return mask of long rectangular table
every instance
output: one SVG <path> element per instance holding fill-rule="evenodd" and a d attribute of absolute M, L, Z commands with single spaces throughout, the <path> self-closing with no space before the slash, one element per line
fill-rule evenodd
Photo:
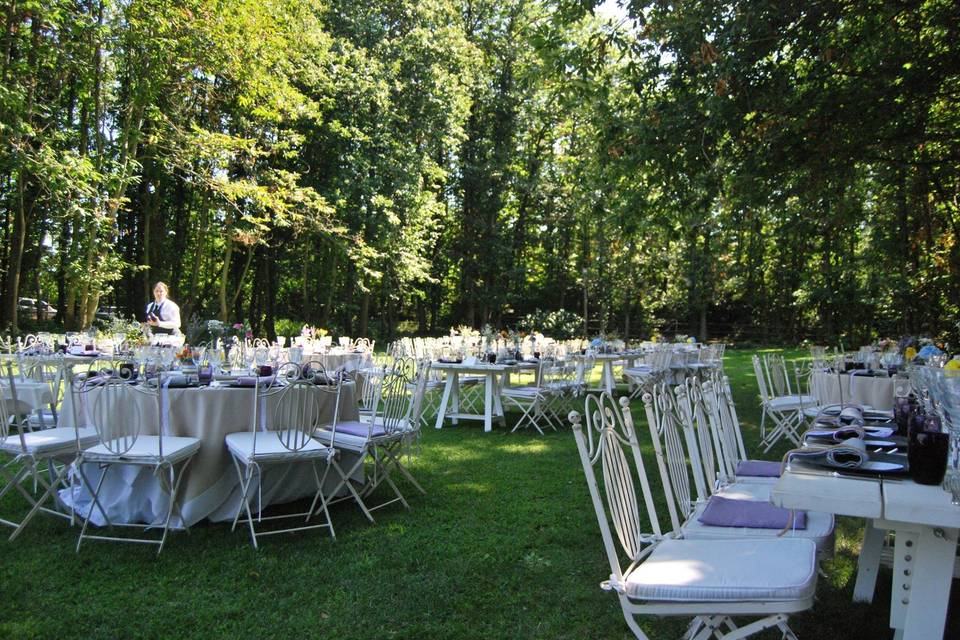
<path fill-rule="evenodd" d="M 771 490 L 771 503 L 785 508 L 810 509 L 868 518 L 853 599 L 860 601 L 872 601 L 886 530 L 895 533 L 893 580 L 890 609 L 890 624 L 897 640 L 936 640 L 943 637 L 960 529 L 960 506 L 951 504 L 951 496 L 939 486 L 919 485 L 908 479 L 880 479 L 853 477 L 822 471 L 809 472 L 789 467 Z"/>

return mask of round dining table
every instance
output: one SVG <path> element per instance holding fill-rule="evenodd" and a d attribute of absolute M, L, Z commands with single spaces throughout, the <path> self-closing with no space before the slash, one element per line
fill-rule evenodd
<path fill-rule="evenodd" d="M 142 434 L 159 434 L 161 412 L 165 414 L 165 435 L 197 437 L 201 443 L 199 450 L 184 472 L 178 496 L 183 522 L 174 517 L 171 526 L 175 528 L 191 525 L 202 520 L 223 521 L 232 520 L 241 501 L 240 482 L 225 442 L 228 433 L 270 428 L 274 399 L 270 398 L 259 420 L 254 414 L 255 388 L 234 386 L 224 385 L 164 389 L 158 411 L 155 398 L 147 394 L 131 393 L 130 401 L 140 406 L 129 408 L 132 415 L 140 415 Z M 113 523 L 163 523 L 169 502 L 157 479 L 148 468 L 130 465 L 116 465 L 110 470 L 100 494 L 101 502 Z M 269 466 L 264 470 L 260 492 L 263 506 L 287 502 L 314 495 L 315 489 L 312 463 L 299 462 L 287 467 Z M 357 421 L 359 417 L 354 382 L 346 382 L 341 385 L 339 404 L 334 394 L 322 394 L 320 424 L 331 424 L 338 403 L 338 421 Z M 89 490 L 78 481 L 71 488 L 60 491 L 62 501 L 84 516 L 89 512 L 92 500 Z M 64 396 L 60 425 L 70 427 L 83 422 L 84 409 L 76 404 L 71 393 Z M 340 468 L 353 468 L 357 455 L 347 451 L 340 451 Z M 99 481 L 100 472 L 96 465 L 85 465 L 86 477 L 94 484 Z M 339 483 L 339 478 L 332 472 L 327 475 L 325 490 L 332 491 Z M 107 524 L 97 509 L 92 509 L 91 522 L 100 526 Z M 361 466 L 350 479 L 362 483 L 365 477 Z M 79 403 L 96 402 L 93 397 Z"/>

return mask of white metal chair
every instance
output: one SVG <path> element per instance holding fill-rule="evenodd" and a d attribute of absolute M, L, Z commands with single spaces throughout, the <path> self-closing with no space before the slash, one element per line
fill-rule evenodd
<path fill-rule="evenodd" d="M 374 411 L 369 422 L 351 421 L 339 422 L 334 430 L 322 426 L 316 433 L 317 440 L 339 449 L 358 453 L 358 460 L 344 474 L 340 483 L 334 492 L 338 492 L 341 486 L 349 485 L 350 479 L 369 459 L 372 464 L 372 472 L 362 495 L 368 496 L 381 485 L 387 484 L 394 496 L 370 508 L 360 501 L 360 505 L 372 522 L 371 512 L 396 502 L 409 509 L 409 504 L 393 479 L 393 471 L 398 472 L 421 493 L 427 493 L 401 462 L 400 457 L 403 447 L 419 435 L 421 409 L 425 384 L 425 376 L 420 379 L 414 392 L 408 393 L 408 378 L 403 372 L 392 370 L 386 373 L 378 388 L 374 403 Z"/>
<path fill-rule="evenodd" d="M 324 491 L 324 485 L 337 453 L 335 449 L 316 440 L 314 434 L 320 423 L 320 412 L 327 394 L 332 395 L 335 403 L 334 416 L 339 410 L 340 384 L 318 384 L 312 379 L 298 378 L 286 383 L 261 384 L 258 378 L 253 401 L 250 431 L 229 433 L 224 440 L 234 462 L 241 488 L 241 500 L 232 524 L 234 530 L 239 522 L 247 524 L 254 549 L 258 548 L 258 537 L 321 528 L 328 528 L 332 537 L 336 538 Z M 262 489 L 264 470 L 269 467 L 284 466 L 289 468 L 298 463 L 310 463 L 316 490 L 308 511 L 267 516 L 263 516 Z M 274 521 L 291 518 L 303 519 L 302 526 L 257 531 L 256 526 L 264 521 Z M 310 524 L 311 517 L 323 514 L 324 522 Z M 275 404 L 271 420 L 267 420 L 268 404 Z M 257 498 L 256 515 L 250 509 L 255 493 Z M 318 468 L 321 463 L 324 467 L 322 474 Z M 273 380 L 285 380 L 282 375 Z"/>
<path fill-rule="evenodd" d="M 5 481 L 0 491 L 0 498 L 12 490 L 17 491 L 30 504 L 30 509 L 20 522 L 0 518 L 0 524 L 15 528 L 9 539 L 15 539 L 39 511 L 73 521 L 73 514 L 44 507 L 49 499 L 57 500 L 56 491 L 66 484 L 70 466 L 80 450 L 97 442 L 97 433 L 93 429 L 51 428 L 36 433 L 27 430 L 22 406 L 17 397 L 16 382 L 10 362 L 7 362 L 7 375 L 10 397 L 0 401 L 0 453 L 10 459 L 0 467 L 0 480 Z M 23 482 L 32 478 L 35 485 L 32 493 L 23 487 Z M 43 492 L 39 498 L 35 497 L 38 486 Z M 17 434 L 10 433 L 10 426 L 16 427 Z M 48 477 L 44 478 L 44 470 Z"/>
<path fill-rule="evenodd" d="M 182 524 L 183 518 L 179 512 L 178 491 L 185 470 L 200 447 L 199 438 L 167 435 L 170 395 L 162 375 L 157 377 L 154 384 L 134 384 L 119 377 L 79 374 L 71 382 L 76 426 L 94 426 L 99 443 L 78 453 L 75 465 L 84 486 L 91 494 L 91 501 L 77 543 L 78 553 L 84 539 L 156 544 L 160 554 L 168 535 L 172 516 L 176 510 Z M 140 523 L 112 523 L 107 511 L 100 502 L 100 493 L 111 467 L 129 465 L 150 468 L 168 497 L 166 515 L 162 522 Z M 162 527 L 161 538 L 129 538 L 91 534 L 87 533 L 95 507 L 107 525 L 145 529 Z M 148 411 L 156 412 L 160 429 L 157 435 L 142 434 L 144 416 L 141 412 L 141 402 Z M 90 481 L 86 465 L 99 467 L 100 476 L 95 485 Z"/>
<path fill-rule="evenodd" d="M 723 526 L 702 523 L 701 519 L 713 496 L 725 499 L 769 503 L 771 485 L 731 481 L 726 483 L 710 482 L 716 475 L 716 459 L 705 411 L 699 397 L 690 398 L 688 392 L 697 388 L 695 384 L 677 386 L 675 394 L 665 385 L 658 385 L 643 398 L 647 419 L 669 512 L 674 529 L 683 531 L 685 536 L 691 538 L 729 538 L 766 539 L 782 537 L 812 540 L 821 556 L 827 557 L 833 553 L 834 519 L 830 513 L 806 512 L 806 525 L 803 529 L 786 526 L 784 530 L 746 526 Z M 632 416 L 627 408 L 623 417 L 633 429 Z"/>
<path fill-rule="evenodd" d="M 662 532 L 632 422 L 625 419 L 630 401 L 622 396 L 619 409 L 608 394 L 586 397 L 586 434 L 581 426 L 581 415 L 573 411 L 569 416 L 610 566 L 611 578 L 601 583 L 601 589 L 616 592 L 628 627 L 639 640 L 648 640 L 637 619 L 645 615 L 692 617 L 685 638 L 697 640 L 746 638 L 768 628 L 777 628 L 786 639 L 797 640 L 787 623 L 789 614 L 812 608 L 817 578 L 816 549 L 812 541 L 800 539 L 687 539 L 682 531 Z M 754 616 L 758 619 L 738 627 L 732 616 Z M 640 479 L 642 502 L 638 499 L 631 465 Z M 640 522 L 645 510 L 648 523 Z"/>
<path fill-rule="evenodd" d="M 766 359 L 762 362 L 759 355 L 753 354 L 752 361 L 761 400 L 761 445 L 766 453 L 781 439 L 785 437 L 796 446 L 800 446 L 799 428 L 803 422 L 803 407 L 815 402 L 815 398 L 791 394 L 789 387 L 789 379 L 779 361 Z M 768 433 L 765 428 L 768 419 L 775 425 Z M 779 388 L 786 393 L 778 395 L 773 389 Z M 768 377 L 771 371 L 775 374 L 773 378 Z"/>

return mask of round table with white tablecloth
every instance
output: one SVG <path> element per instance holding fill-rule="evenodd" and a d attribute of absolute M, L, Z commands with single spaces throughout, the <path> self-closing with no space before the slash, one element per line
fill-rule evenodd
<path fill-rule="evenodd" d="M 239 480 L 224 439 L 230 433 L 250 430 L 255 396 L 254 388 L 201 387 L 169 390 L 168 431 L 164 435 L 197 437 L 201 442 L 200 449 L 185 471 L 180 488 L 179 497 L 183 518 L 188 526 L 206 518 L 216 521 L 232 520 L 241 499 Z M 112 469 L 101 492 L 101 501 L 113 522 L 141 522 L 162 523 L 168 503 L 155 477 L 145 467 L 117 466 Z M 262 493 L 263 505 L 286 502 L 313 495 L 315 487 L 311 463 L 296 463 L 292 469 L 268 467 L 263 474 Z M 144 394 L 131 394 L 139 406 L 143 434 L 158 434 L 160 420 L 154 399 Z M 339 421 L 355 421 L 359 418 L 353 382 L 342 384 L 339 405 Z M 77 483 L 73 490 L 61 490 L 62 499 L 85 515 L 90 507 L 90 493 Z M 76 411 L 70 394 L 64 398 L 61 426 L 74 426 L 83 409 Z M 320 423 L 332 423 L 336 402 L 335 395 L 324 394 Z M 352 467 L 356 459 L 355 453 L 340 451 L 340 465 L 344 470 Z M 269 429 L 275 398 L 270 398 L 263 419 Z M 98 472 L 94 465 L 86 465 L 87 476 L 92 483 L 97 483 Z M 327 491 L 332 490 L 340 482 L 333 472 L 327 476 Z M 91 522 L 104 525 L 98 510 L 94 508 Z M 364 482 L 362 467 L 351 479 Z"/>
<path fill-rule="evenodd" d="M 870 406 L 877 410 L 892 411 L 897 379 L 879 375 L 868 376 L 862 371 L 845 372 L 841 373 L 821 371 L 816 371 L 812 374 L 811 391 L 821 405 L 845 402 L 851 402 Z"/>

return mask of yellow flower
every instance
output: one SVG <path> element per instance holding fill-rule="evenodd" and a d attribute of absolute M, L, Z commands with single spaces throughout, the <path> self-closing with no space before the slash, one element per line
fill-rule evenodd
<path fill-rule="evenodd" d="M 905 351 L 905 358 L 908 362 L 913 360 L 916 357 L 917 353 L 916 349 L 913 347 L 908 347 Z"/>
<path fill-rule="evenodd" d="M 943 368 L 946 370 L 960 370 L 960 360 L 952 359 L 945 364 Z"/>

